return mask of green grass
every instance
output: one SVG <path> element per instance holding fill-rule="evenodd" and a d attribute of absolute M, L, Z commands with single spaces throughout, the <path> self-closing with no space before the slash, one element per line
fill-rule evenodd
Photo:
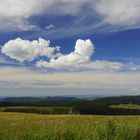
<path fill-rule="evenodd" d="M 78 115 L 46 115 L 19 113 L 12 113 L 0 112 L 0 140 L 140 140 L 140 116 L 98 116 Z"/>
<path fill-rule="evenodd" d="M 113 105 L 109 106 L 112 108 L 116 108 L 129 109 L 136 109 L 140 110 L 140 105 L 134 104 L 121 104 L 117 105 Z"/>
<path fill-rule="evenodd" d="M 4 107 L 0 107 L 0 112 L 3 112 L 4 111 Z"/>

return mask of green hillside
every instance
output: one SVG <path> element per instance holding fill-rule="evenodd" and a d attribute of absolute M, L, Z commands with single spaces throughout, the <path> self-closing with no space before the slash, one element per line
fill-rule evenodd
<path fill-rule="evenodd" d="M 85 114 L 104 115 L 140 115 L 140 110 L 138 106 L 140 105 L 140 96 L 125 96 L 121 97 L 113 97 L 94 99 L 79 99 L 71 97 L 26 97 L 22 97 L 4 98 L 4 99 L 0 101 L 0 106 L 5 108 L 3 111 L 3 109 L 0 111 L 13 112 L 25 112 L 30 113 L 49 114 L 69 114 L 70 110 L 71 107 L 72 109 L 72 113 L 77 114 Z M 49 108 L 45 108 L 46 107 L 51 107 Z"/>

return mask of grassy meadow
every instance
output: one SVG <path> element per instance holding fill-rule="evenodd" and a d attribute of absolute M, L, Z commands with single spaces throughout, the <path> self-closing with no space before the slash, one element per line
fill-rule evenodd
<path fill-rule="evenodd" d="M 140 140 L 140 116 L 105 116 L 79 115 L 44 115 L 25 113 L 14 113 L 0 112 L 0 140 Z"/>
<path fill-rule="evenodd" d="M 112 108 L 116 108 L 129 109 L 136 110 L 134 109 L 139 110 L 140 110 L 140 105 L 134 104 L 121 104 L 117 105 L 113 105 L 109 106 Z"/>

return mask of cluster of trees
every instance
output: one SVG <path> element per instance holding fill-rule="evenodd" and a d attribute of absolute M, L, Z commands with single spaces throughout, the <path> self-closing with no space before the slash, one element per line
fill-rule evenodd
<path fill-rule="evenodd" d="M 136 109 L 130 109 L 116 108 L 112 108 L 105 106 L 99 106 L 101 107 L 97 106 L 91 106 L 93 107 L 89 106 L 76 106 L 75 109 L 78 110 L 79 113 L 82 114 L 87 114 L 102 115 L 140 115 L 140 110 Z"/>
<path fill-rule="evenodd" d="M 79 101 L 79 99 L 72 97 L 61 97 L 57 96 L 59 97 L 11 97 L 0 99 L 0 106 L 67 106 L 71 103 L 76 102 L 74 101 Z"/>
<path fill-rule="evenodd" d="M 77 110 L 78 110 L 80 114 L 90 114 L 107 115 L 140 115 L 140 109 L 135 109 L 129 108 L 131 109 L 127 108 L 128 109 L 124 108 L 112 108 L 111 105 L 126 104 L 135 104 L 140 105 L 140 96 L 126 96 L 122 97 L 111 97 L 99 99 L 86 101 L 79 101 L 73 104 L 73 107 Z"/>
<path fill-rule="evenodd" d="M 45 114 L 69 114 L 70 112 L 70 108 L 64 107 L 5 107 L 3 110 L 3 112 L 15 112 L 30 113 Z"/>

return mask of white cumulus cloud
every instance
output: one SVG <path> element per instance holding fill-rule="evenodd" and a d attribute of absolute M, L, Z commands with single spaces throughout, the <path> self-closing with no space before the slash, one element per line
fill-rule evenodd
<path fill-rule="evenodd" d="M 91 58 L 92 56 L 95 52 L 95 47 L 91 40 L 89 39 L 86 40 L 78 39 L 75 44 L 75 50 L 67 54 L 62 54 L 60 51 L 60 46 L 52 47 L 51 48 L 50 41 L 40 38 L 37 40 L 29 41 L 31 40 L 23 40 L 20 38 L 16 38 L 18 39 L 8 41 L 5 45 L 1 47 L 1 52 L 12 59 L 14 59 L 22 63 L 26 62 L 24 61 L 30 62 L 34 61 L 36 67 L 46 69 L 46 70 L 50 69 L 53 71 L 81 71 L 103 71 L 105 72 L 110 71 L 114 72 L 120 71 L 140 71 L 140 67 L 139 64 L 127 63 L 117 62 L 102 60 L 94 60 L 94 62 Z M 7 63 L 8 65 L 9 60 L 3 59 L 6 60 L 2 63 Z M 12 60 L 11 64 L 13 64 Z"/>
<path fill-rule="evenodd" d="M 66 68 L 70 67 L 71 68 L 79 66 L 82 64 L 84 64 L 90 62 L 90 57 L 93 55 L 95 47 L 94 46 L 90 39 L 86 40 L 83 40 L 79 39 L 76 41 L 75 50 L 69 54 L 59 56 L 58 58 L 54 59 L 54 58 L 49 61 L 51 62 L 49 62 L 42 60 L 38 61 L 36 65 L 38 66 L 36 67 L 43 67 L 60 68 Z"/>
<path fill-rule="evenodd" d="M 59 56 L 59 47 L 51 47 L 50 45 L 50 41 L 45 40 L 41 38 L 40 38 L 37 40 L 30 41 L 28 40 L 23 40 L 20 38 L 16 38 L 18 39 L 8 41 L 2 48 L 1 52 L 6 55 L 13 59 L 14 59 L 21 62 L 28 61 L 32 61 L 36 58 L 40 56 L 44 56 L 48 58 L 53 58 L 57 56 L 58 54 Z"/>

